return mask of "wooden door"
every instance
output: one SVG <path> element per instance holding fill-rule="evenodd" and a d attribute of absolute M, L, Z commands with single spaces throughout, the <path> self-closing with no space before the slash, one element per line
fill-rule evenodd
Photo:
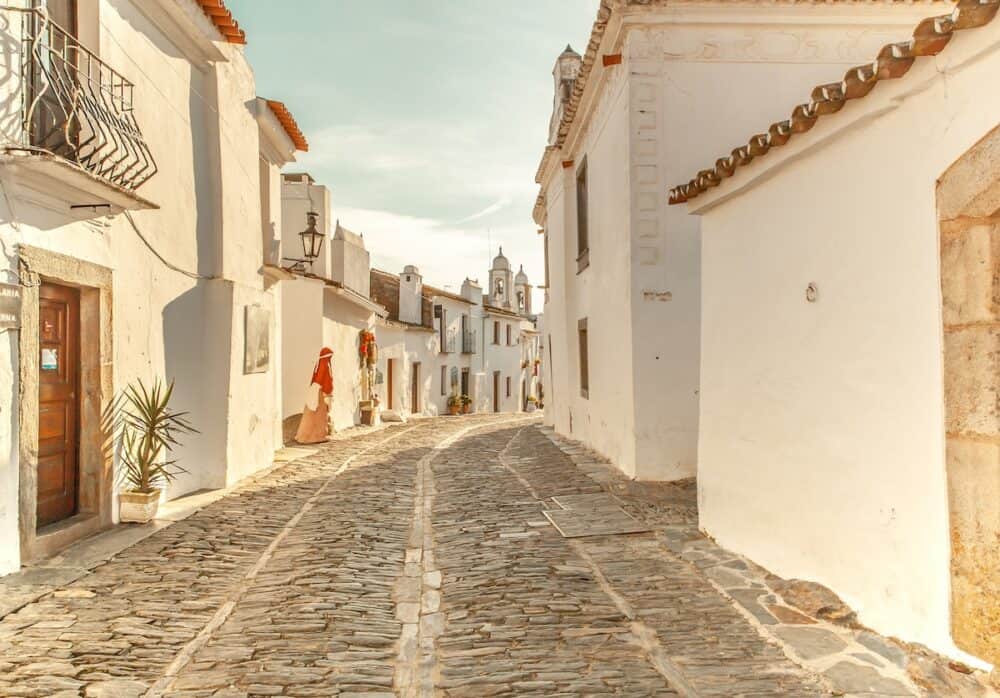
<path fill-rule="evenodd" d="M 411 413 L 416 414 L 420 413 L 420 362 L 412 364 L 411 406 Z"/>
<path fill-rule="evenodd" d="M 500 412 L 500 372 L 496 370 L 493 374 L 493 411 L 496 413 Z"/>
<path fill-rule="evenodd" d="M 392 359 L 387 359 L 387 403 L 386 410 L 393 410 L 394 398 L 394 367 L 395 361 Z"/>
<path fill-rule="evenodd" d="M 79 290 L 44 282 L 39 289 L 39 418 L 37 484 L 37 526 L 43 526 L 69 517 L 77 512 L 79 411 L 79 349 L 80 339 L 79 316 Z"/>

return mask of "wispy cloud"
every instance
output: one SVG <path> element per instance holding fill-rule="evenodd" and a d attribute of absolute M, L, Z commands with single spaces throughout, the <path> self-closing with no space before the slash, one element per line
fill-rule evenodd
<path fill-rule="evenodd" d="M 499 211 L 512 203 L 512 197 L 508 196 L 504 196 L 492 204 L 481 210 L 467 217 L 461 219 L 455 223 L 460 224 L 477 220 L 483 218 Z"/>

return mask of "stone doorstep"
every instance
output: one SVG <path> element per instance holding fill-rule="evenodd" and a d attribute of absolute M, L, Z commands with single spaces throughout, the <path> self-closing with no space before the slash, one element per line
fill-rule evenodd
<path fill-rule="evenodd" d="M 783 603 L 782 593 L 788 594 L 798 580 L 782 580 L 747 558 L 724 550 L 694 526 L 672 526 L 670 531 L 657 531 L 665 548 L 685 559 L 712 583 L 720 594 L 727 597 L 765 639 L 780 647 L 791 660 L 812 674 L 820 676 L 838 695 L 907 696 L 937 695 L 1000 696 L 999 692 L 988 687 L 990 680 L 983 671 L 967 675 L 949 667 L 949 660 L 919 647 L 920 660 L 906 650 L 907 645 L 882 636 L 856 624 L 854 612 L 829 590 L 817 584 L 801 583 L 805 588 L 791 594 L 797 605 Z M 614 496 L 614 486 L 628 478 L 598 456 L 584 465 L 578 458 L 586 448 L 548 429 L 539 431 L 586 473 L 601 463 L 610 471 L 599 480 Z M 929 665 L 916 676 L 910 675 L 919 661 Z M 632 496 L 642 497 L 639 489 L 630 489 Z M 828 619 L 844 623 L 838 625 Z"/>

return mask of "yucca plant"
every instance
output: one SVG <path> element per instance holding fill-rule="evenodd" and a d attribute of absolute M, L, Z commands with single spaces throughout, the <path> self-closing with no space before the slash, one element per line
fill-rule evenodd
<path fill-rule="evenodd" d="M 174 386 L 173 380 L 166 387 L 160 379 L 156 379 L 150 389 L 140 380 L 128 386 L 116 401 L 114 409 L 115 419 L 115 431 L 118 436 L 118 450 L 122 467 L 120 474 L 123 485 L 130 491 L 149 493 L 169 483 L 179 474 L 187 472 L 173 460 L 164 457 L 179 444 L 178 437 L 197 432 L 187 419 L 187 413 L 172 410 L 169 404 Z"/>

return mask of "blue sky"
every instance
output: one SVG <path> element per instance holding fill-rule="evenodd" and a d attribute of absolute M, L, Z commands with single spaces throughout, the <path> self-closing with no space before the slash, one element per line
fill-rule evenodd
<path fill-rule="evenodd" d="M 552 65 L 567 43 L 583 52 L 599 0 L 349 0 L 296 0 L 292 1 L 228 0 L 228 4 L 248 36 L 247 52 L 256 74 L 258 94 L 286 102 L 308 139 L 311 149 L 287 170 L 305 170 L 331 189 L 335 219 L 364 235 L 375 265 L 396 272 L 409 262 L 419 266 L 427 282 L 456 289 L 466 275 L 484 280 L 490 260 L 488 237 L 517 265 L 523 263 L 532 283 L 543 284 L 542 244 L 530 215 L 537 189 L 533 179 L 546 139 L 552 96 Z"/>

